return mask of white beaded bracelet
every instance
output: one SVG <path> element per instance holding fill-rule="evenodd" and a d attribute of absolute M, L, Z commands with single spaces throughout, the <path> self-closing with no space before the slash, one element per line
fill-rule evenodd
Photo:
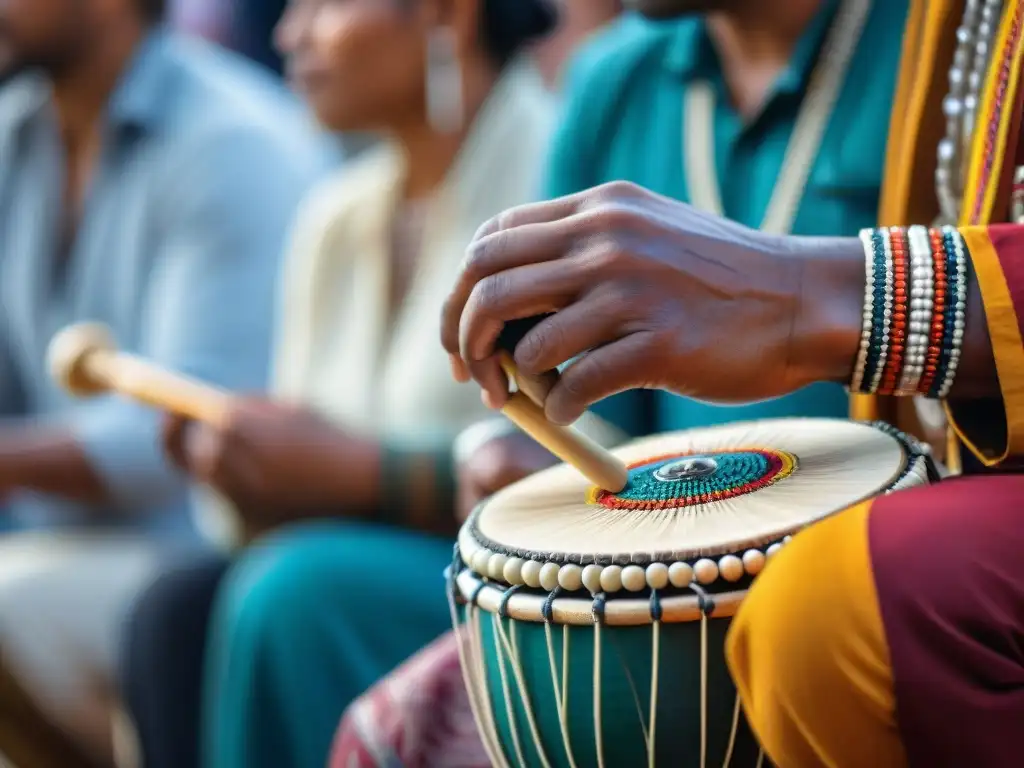
<path fill-rule="evenodd" d="M 966 256 L 966 248 L 962 235 L 954 227 L 944 227 L 944 233 L 949 234 L 955 251 L 955 273 L 949 276 L 948 284 L 952 294 L 947 300 L 955 300 L 954 311 L 954 322 L 949 359 L 938 393 L 939 397 L 943 399 L 947 397 L 954 383 L 960 360 L 965 327 L 965 318 L 968 288 Z"/>
<path fill-rule="evenodd" d="M 862 320 L 862 329 L 860 343 L 851 382 L 851 390 L 860 391 L 863 386 L 863 381 L 870 344 L 873 325 L 873 295 L 876 279 L 874 264 L 874 245 L 872 239 L 873 229 L 862 229 L 859 234 L 865 255 L 865 287 Z"/>
<path fill-rule="evenodd" d="M 935 271 L 928 230 L 922 226 L 912 226 L 907 230 L 910 264 L 908 287 L 909 313 L 907 339 L 904 365 L 898 387 L 898 394 L 913 394 L 917 391 L 924 369 L 928 350 L 933 310 L 935 283 Z"/>

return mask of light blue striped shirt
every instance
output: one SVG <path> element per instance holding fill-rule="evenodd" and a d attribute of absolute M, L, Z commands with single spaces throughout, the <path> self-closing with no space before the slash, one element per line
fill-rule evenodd
<path fill-rule="evenodd" d="M 160 414 L 115 396 L 83 401 L 67 397 L 50 378 L 45 361 L 47 343 L 63 326 L 80 321 L 99 321 L 111 327 L 120 346 L 167 367 L 237 391 L 260 391 L 266 387 L 279 265 L 293 212 L 306 191 L 336 161 L 332 147 L 298 102 L 274 80 L 232 54 L 158 30 L 143 45 L 109 103 L 102 152 L 67 260 L 59 255 L 65 162 L 47 89 L 39 78 L 22 77 L 0 91 L 0 416 L 4 420 L 38 419 L 70 426 L 110 490 L 116 509 L 137 525 L 186 530 L 189 526 L 187 482 L 166 463 L 160 447 Z M 22 525 L 37 526 L 98 517 L 78 504 L 25 491 L 9 499 L 8 513 Z"/>

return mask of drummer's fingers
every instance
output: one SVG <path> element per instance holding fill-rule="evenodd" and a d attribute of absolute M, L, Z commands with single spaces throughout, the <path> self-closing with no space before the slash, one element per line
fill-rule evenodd
<path fill-rule="evenodd" d="M 625 306 L 618 291 L 599 288 L 592 293 L 562 310 L 543 319 L 524 336 L 515 349 L 514 357 L 517 366 L 525 375 L 539 375 L 553 370 L 587 351 L 609 343 L 622 335 L 622 312 Z"/>
<path fill-rule="evenodd" d="M 447 352 L 452 355 L 461 358 L 459 346 L 459 326 L 465 307 L 477 285 L 490 277 L 521 266 L 557 260 L 572 247 L 576 232 L 571 219 L 527 225 L 511 230 L 502 230 L 477 241 L 469 247 L 459 273 L 442 309 L 441 340 Z"/>
<path fill-rule="evenodd" d="M 238 505 L 246 497 L 246 484 L 241 478 L 247 459 L 229 446 L 224 433 L 205 424 L 194 421 L 186 432 L 185 440 L 191 472 L 196 479 L 218 490 Z"/>
<path fill-rule="evenodd" d="M 455 347 L 457 343 L 457 323 L 469 294 L 477 278 L 472 272 L 482 266 L 473 261 L 480 258 L 480 251 L 495 245 L 493 236 L 500 232 L 527 225 L 549 223 L 569 216 L 576 212 L 580 204 L 580 194 L 552 200 L 523 205 L 505 211 L 491 218 L 479 227 L 467 249 L 467 254 L 459 277 L 442 311 L 442 343 L 448 351 L 453 378 L 464 383 L 475 377 Z M 481 246 L 479 241 L 488 241 Z"/>
<path fill-rule="evenodd" d="M 517 267 L 489 275 L 478 282 L 473 288 L 462 312 L 459 325 L 459 354 L 467 363 L 488 358 L 495 352 L 495 344 L 506 322 L 555 312 L 569 305 L 578 294 L 586 279 L 586 271 L 573 260 L 559 260 Z"/>
<path fill-rule="evenodd" d="M 494 355 L 483 360 L 476 360 L 465 364 L 467 373 L 482 389 L 481 398 L 485 406 L 496 411 L 503 407 L 509 396 L 509 383 L 508 378 L 501 365 L 498 356 Z"/>
<path fill-rule="evenodd" d="M 186 454 L 184 437 L 189 423 L 188 419 L 173 413 L 169 413 L 164 415 L 161 436 L 164 453 L 173 465 L 183 470 L 188 470 L 188 458 Z"/>
<path fill-rule="evenodd" d="M 549 394 L 545 404 L 545 414 L 551 423 L 569 425 L 578 419 L 590 405 L 613 395 L 630 389 L 649 388 L 655 383 L 649 380 L 649 371 L 645 372 L 642 362 L 651 358 L 653 346 L 657 343 L 655 334 L 644 330 L 587 353 L 563 370 L 558 382 Z"/>
<path fill-rule="evenodd" d="M 503 230 L 511 229 L 531 224 L 538 224 L 555 221 L 570 216 L 577 211 L 586 199 L 586 193 L 578 193 L 549 200 L 525 204 L 508 209 L 490 219 L 480 226 L 473 237 L 473 243 Z"/>

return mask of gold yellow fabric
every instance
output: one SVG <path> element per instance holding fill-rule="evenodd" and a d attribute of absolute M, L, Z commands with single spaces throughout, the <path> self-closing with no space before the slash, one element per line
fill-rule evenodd
<path fill-rule="evenodd" d="M 1020 73 L 1021 56 L 1024 49 L 1020 42 L 1012 39 L 1017 19 L 1016 3 L 1010 2 L 1004 14 L 993 48 L 993 60 L 990 66 L 979 106 L 964 197 L 964 204 L 960 222 L 961 226 L 988 224 L 1005 220 L 1005 214 L 1001 215 L 993 210 L 1000 174 L 1003 170 L 1009 129 L 1013 119 Z M 1009 62 L 1009 76 L 1003 95 L 997 96 L 1002 66 L 999 60 L 1009 45 L 1014 47 Z M 988 117 L 998 113 L 998 127 L 992 152 L 988 150 Z M 979 192 L 985 199 L 979 213 L 974 212 L 974 201 Z M 985 173 L 986 167 L 991 169 L 991 178 Z M 998 98 L 1002 99 L 1002 110 L 999 106 Z"/>
<path fill-rule="evenodd" d="M 771 760 L 783 768 L 849 768 L 853 766 L 901 768 L 907 764 L 896 726 L 893 686 L 889 656 L 871 568 L 868 538 L 869 501 L 813 526 L 795 536 L 759 576 L 735 618 L 727 640 L 727 659 L 749 722 Z"/>
<path fill-rule="evenodd" d="M 1006 427 L 1005 439 L 996 446 L 986 434 L 992 434 L 991 425 L 981 425 L 984 429 L 979 429 L 965 417 L 971 410 L 947 407 L 947 414 L 963 443 L 987 466 L 996 466 L 1011 456 L 1024 456 L 1024 351 L 1019 314 L 1023 308 L 1016 306 L 1004 268 L 1005 260 L 1021 258 L 1018 244 L 1024 248 L 1024 236 L 1003 232 L 997 244 L 990 229 L 986 227 L 964 227 L 961 231 L 972 256 L 972 262 L 982 298 L 999 381 Z"/>

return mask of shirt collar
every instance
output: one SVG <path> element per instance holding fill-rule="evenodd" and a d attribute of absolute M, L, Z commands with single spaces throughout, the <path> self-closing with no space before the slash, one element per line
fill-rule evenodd
<path fill-rule="evenodd" d="M 678 27 L 666 51 L 664 62 L 667 69 L 685 80 L 721 78 L 721 68 L 713 43 L 708 33 L 704 17 L 700 16 L 677 22 Z M 840 0 L 824 0 L 822 7 L 799 38 L 787 65 L 778 78 L 773 89 L 777 93 L 798 93 L 806 87 L 825 36 L 838 8 Z"/>
<path fill-rule="evenodd" d="M 169 102 L 166 79 L 169 69 L 170 34 L 159 28 L 152 32 L 144 39 L 110 98 L 107 115 L 112 127 L 130 127 L 146 129 L 154 127 L 165 113 L 165 105 Z"/>
<path fill-rule="evenodd" d="M 124 127 L 149 128 L 155 126 L 164 113 L 164 105 L 168 103 L 166 76 L 168 69 L 168 34 L 158 29 L 143 40 L 109 99 L 107 109 L 108 122 L 115 128 Z M 30 71 L 17 76 L 0 88 L 0 124 L 15 129 L 21 127 L 49 103 L 50 87 L 46 78 L 37 71 Z"/>

